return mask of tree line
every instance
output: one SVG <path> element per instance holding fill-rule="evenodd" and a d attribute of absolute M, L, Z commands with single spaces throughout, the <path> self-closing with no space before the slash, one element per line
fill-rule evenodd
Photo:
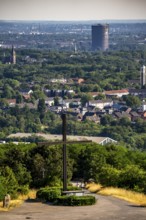
<path fill-rule="evenodd" d="M 93 143 L 88 144 L 79 144 L 67 145 L 67 171 L 68 183 L 73 179 L 83 179 L 85 182 L 92 178 L 95 182 L 100 183 L 104 186 L 113 186 L 120 187 L 146 193 L 146 153 L 135 150 L 135 151 L 121 146 L 112 144 L 103 146 Z M 13 199 L 20 193 L 27 193 L 30 188 L 38 188 L 46 186 L 62 186 L 62 145 L 48 146 L 41 146 L 34 144 L 22 144 L 17 145 L 10 143 L 8 144 L 1 144 L 0 147 L 0 199 L 1 201 L 5 193 L 10 193 Z"/>

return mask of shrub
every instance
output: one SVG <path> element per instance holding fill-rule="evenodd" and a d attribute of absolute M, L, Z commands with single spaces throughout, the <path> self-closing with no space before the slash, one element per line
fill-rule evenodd
<path fill-rule="evenodd" d="M 55 205 L 73 206 L 81 206 L 88 205 L 92 205 L 96 203 L 96 198 L 93 196 L 70 196 L 64 195 L 66 196 L 61 196 L 56 199 L 55 201 Z"/>
<path fill-rule="evenodd" d="M 4 184 L 3 183 L 3 179 L 4 178 L 0 177 L 0 201 L 2 201 L 4 197 L 4 196 L 6 193 L 7 192 Z"/>
<path fill-rule="evenodd" d="M 121 171 L 120 178 L 120 187 L 123 187 L 127 189 L 134 189 L 134 190 L 139 192 L 144 190 L 145 183 L 146 177 L 145 179 L 146 172 L 138 166 L 136 165 L 127 165 L 124 170 Z"/>
<path fill-rule="evenodd" d="M 11 195 L 11 198 L 14 199 L 18 197 L 18 192 L 17 194 L 18 188 L 19 186 L 14 173 L 12 169 L 8 166 L 6 166 L 1 172 L 3 181 L 2 181 L 4 189 L 5 192 Z"/>
<path fill-rule="evenodd" d="M 115 186 L 117 187 L 119 183 L 120 170 L 119 172 L 119 170 L 115 168 L 110 165 L 107 164 L 106 166 L 105 164 L 104 168 L 103 166 L 99 175 L 99 180 L 102 185 L 107 186 Z"/>
<path fill-rule="evenodd" d="M 60 196 L 61 196 L 61 188 L 57 187 L 47 187 L 45 188 L 41 188 L 41 189 L 37 191 L 36 197 L 40 199 L 42 199 L 46 201 L 50 201 L 51 202 L 55 200 L 53 199 L 55 199 Z"/>
<path fill-rule="evenodd" d="M 22 185 L 24 186 L 19 186 L 18 191 L 20 193 L 26 195 L 29 193 L 29 186 L 27 185 Z"/>

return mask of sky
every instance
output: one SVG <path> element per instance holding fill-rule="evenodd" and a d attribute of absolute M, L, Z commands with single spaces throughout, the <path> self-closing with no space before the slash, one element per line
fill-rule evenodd
<path fill-rule="evenodd" d="M 0 20 L 63 20 L 61 21 L 68 20 L 117 20 L 146 19 L 146 0 L 0 0 Z"/>

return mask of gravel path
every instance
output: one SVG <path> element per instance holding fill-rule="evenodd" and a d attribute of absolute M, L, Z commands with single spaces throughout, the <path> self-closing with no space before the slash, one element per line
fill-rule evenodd
<path fill-rule="evenodd" d="M 14 209 L 8 212 L 0 212 L 0 220 L 22 220 L 26 219 L 39 220 L 146 220 L 146 208 L 140 207 L 122 200 L 113 197 L 107 196 L 101 196 L 97 195 L 95 196 L 99 199 L 95 205 L 89 206 L 75 207 L 57 206 L 53 206 L 48 204 L 44 204 L 39 202 L 25 201 L 21 206 Z"/>

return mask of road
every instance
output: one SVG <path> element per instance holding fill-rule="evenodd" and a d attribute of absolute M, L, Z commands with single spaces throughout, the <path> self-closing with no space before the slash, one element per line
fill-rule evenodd
<path fill-rule="evenodd" d="M 108 196 L 101 196 L 97 195 L 95 196 L 99 199 L 95 205 L 89 206 L 72 207 L 60 206 L 53 206 L 48 204 L 44 204 L 39 202 L 28 201 L 24 202 L 21 206 L 9 211 L 10 212 L 0 212 L 0 220 L 22 220 L 26 219 L 39 220 L 145 220 L 146 218 L 146 207 L 140 207 L 131 203 L 112 197 Z"/>

